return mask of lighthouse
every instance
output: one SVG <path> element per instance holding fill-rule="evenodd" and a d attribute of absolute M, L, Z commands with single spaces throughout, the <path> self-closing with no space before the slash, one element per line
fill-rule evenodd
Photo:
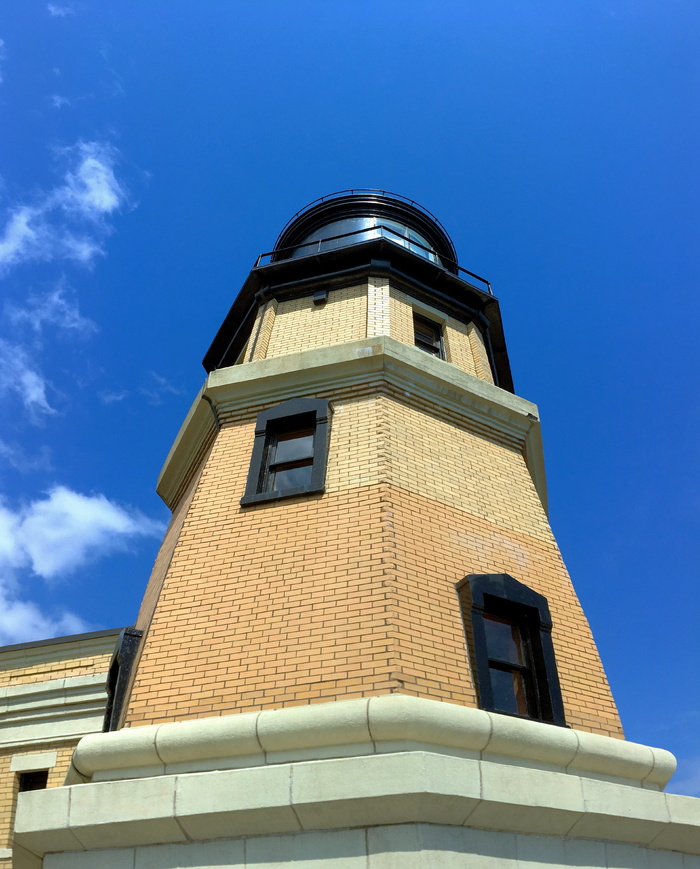
<path fill-rule="evenodd" d="M 548 523 L 545 473 L 538 407 L 515 393 L 500 307 L 489 282 L 463 266 L 441 221 L 411 199 L 377 190 L 350 190 L 322 198 L 297 213 L 282 230 L 271 252 L 259 255 L 204 358 L 206 378 L 161 469 L 157 490 L 173 514 L 133 628 L 125 631 L 109 672 L 105 733 L 86 735 L 76 747 L 65 786 L 21 795 L 16 826 L 18 869 L 229 867 L 489 867 L 582 866 L 614 868 L 700 867 L 700 810 L 695 799 L 662 793 L 676 763 L 668 752 L 627 742 L 591 631 Z"/>

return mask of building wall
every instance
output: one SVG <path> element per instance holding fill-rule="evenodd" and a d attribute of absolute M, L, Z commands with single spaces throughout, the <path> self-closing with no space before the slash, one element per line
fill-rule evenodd
<path fill-rule="evenodd" d="M 569 725 L 602 734 L 622 736 L 619 720 L 590 631 L 568 577 L 519 446 L 508 437 L 402 393 L 381 381 L 372 381 L 334 396 L 325 494 L 241 508 L 252 446 L 255 418 L 261 407 L 222 417 L 222 427 L 207 460 L 182 529 L 145 643 L 125 723 L 135 725 L 396 692 L 474 706 L 476 698 L 454 584 L 470 573 L 508 573 L 548 597 L 555 621 L 554 641 Z"/>
<path fill-rule="evenodd" d="M 0 648 L 0 867 L 10 867 L 13 823 L 21 772 L 49 770 L 47 787 L 62 786 L 73 750 L 83 734 L 101 731 L 106 699 L 105 687 L 106 677 L 119 632 L 114 630 Z"/>
<path fill-rule="evenodd" d="M 378 335 L 387 335 L 409 345 L 414 345 L 413 311 L 439 322 L 442 326 L 446 360 L 465 372 L 494 383 L 482 335 L 474 323 L 466 323 L 416 299 L 389 283 L 384 277 L 376 276 L 363 283 L 330 291 L 326 302 L 317 306 L 310 295 L 281 302 L 272 300 L 260 307 L 243 359 L 247 362 L 276 357 Z"/>
<path fill-rule="evenodd" d="M 283 355 L 366 337 L 367 299 L 367 285 L 363 284 L 330 291 L 327 303 L 315 305 L 311 296 L 307 296 L 278 303 L 274 324 L 267 349 L 266 358 Z"/>

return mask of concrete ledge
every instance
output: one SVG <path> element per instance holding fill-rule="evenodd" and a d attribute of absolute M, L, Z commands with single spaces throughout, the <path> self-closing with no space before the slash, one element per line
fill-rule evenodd
<path fill-rule="evenodd" d="M 81 779 L 107 780 L 261 765 L 344 756 L 378 754 L 416 748 L 470 757 L 515 759 L 543 769 L 656 789 L 665 785 L 675 770 L 675 758 L 668 752 L 620 740 L 462 706 L 397 694 L 142 727 L 89 735 L 80 740 L 73 757 L 74 769 Z"/>
<path fill-rule="evenodd" d="M 515 440 L 523 446 L 527 465 L 545 509 L 547 505 L 546 481 L 537 407 L 532 403 L 465 372 L 455 366 L 387 336 L 378 336 L 257 361 L 213 371 L 195 400 L 178 434 L 159 476 L 157 492 L 170 507 L 202 443 L 214 427 L 212 408 L 219 414 L 269 402 L 277 403 L 289 398 L 329 389 L 366 383 L 369 377 L 381 378 L 401 389 L 409 397 L 413 395 L 432 403 L 439 401 L 442 406 Z"/>
<path fill-rule="evenodd" d="M 229 838 L 398 824 L 432 823 L 461 828 L 497 830 L 510 835 L 528 832 L 554 837 L 578 837 L 607 842 L 627 843 L 641 848 L 681 848 L 685 854 L 700 855 L 700 814 L 697 800 L 624 785 L 506 763 L 450 756 L 422 751 L 290 763 L 261 767 L 94 783 L 20 794 L 15 829 L 16 845 L 39 857 L 51 852 L 125 848 Z"/>
<path fill-rule="evenodd" d="M 106 672 L 10 686 L 0 689 L 0 739 L 5 747 L 55 741 L 69 737 L 78 738 L 86 734 L 101 730 L 106 700 Z"/>

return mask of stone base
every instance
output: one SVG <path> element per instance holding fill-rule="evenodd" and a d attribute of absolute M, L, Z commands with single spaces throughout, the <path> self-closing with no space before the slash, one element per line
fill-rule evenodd
<path fill-rule="evenodd" d="M 143 846 L 131 849 L 114 849 L 88 853 L 49 854 L 44 861 L 45 869 L 170 869 L 177 867 L 196 869 L 280 869 L 291 866 L 300 869 L 445 869 L 559 869 L 564 866 L 582 869 L 699 869 L 700 858 L 669 851 L 650 850 L 628 844 L 494 832 L 428 824 L 410 824 L 213 841 L 172 845 Z"/>
<path fill-rule="evenodd" d="M 403 695 L 388 696 L 140 728 L 86 737 L 75 752 L 73 780 L 85 782 L 21 795 L 16 823 L 15 869 L 88 869 L 177 869 L 181 867 L 351 867 L 461 866 L 466 869 L 586 867 L 612 869 L 700 869 L 700 835 L 700 800 L 660 792 L 674 766 L 668 753 L 623 741 Z"/>

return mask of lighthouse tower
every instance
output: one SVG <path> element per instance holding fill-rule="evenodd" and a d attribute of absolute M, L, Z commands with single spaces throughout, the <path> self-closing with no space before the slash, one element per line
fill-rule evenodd
<path fill-rule="evenodd" d="M 157 490 L 174 513 L 136 619 L 112 665 L 105 733 L 82 738 L 65 787 L 22 795 L 16 823 L 17 865 L 50 869 L 146 867 L 471 867 L 700 867 L 700 814 L 695 800 L 661 793 L 676 764 L 667 752 L 627 742 L 590 630 L 548 524 L 545 476 L 537 407 L 514 393 L 499 305 L 488 282 L 460 266 L 449 235 L 435 217 L 414 202 L 382 191 L 352 190 L 318 200 L 291 218 L 270 254 L 260 255 L 203 360 L 208 375 L 165 461 Z"/>

